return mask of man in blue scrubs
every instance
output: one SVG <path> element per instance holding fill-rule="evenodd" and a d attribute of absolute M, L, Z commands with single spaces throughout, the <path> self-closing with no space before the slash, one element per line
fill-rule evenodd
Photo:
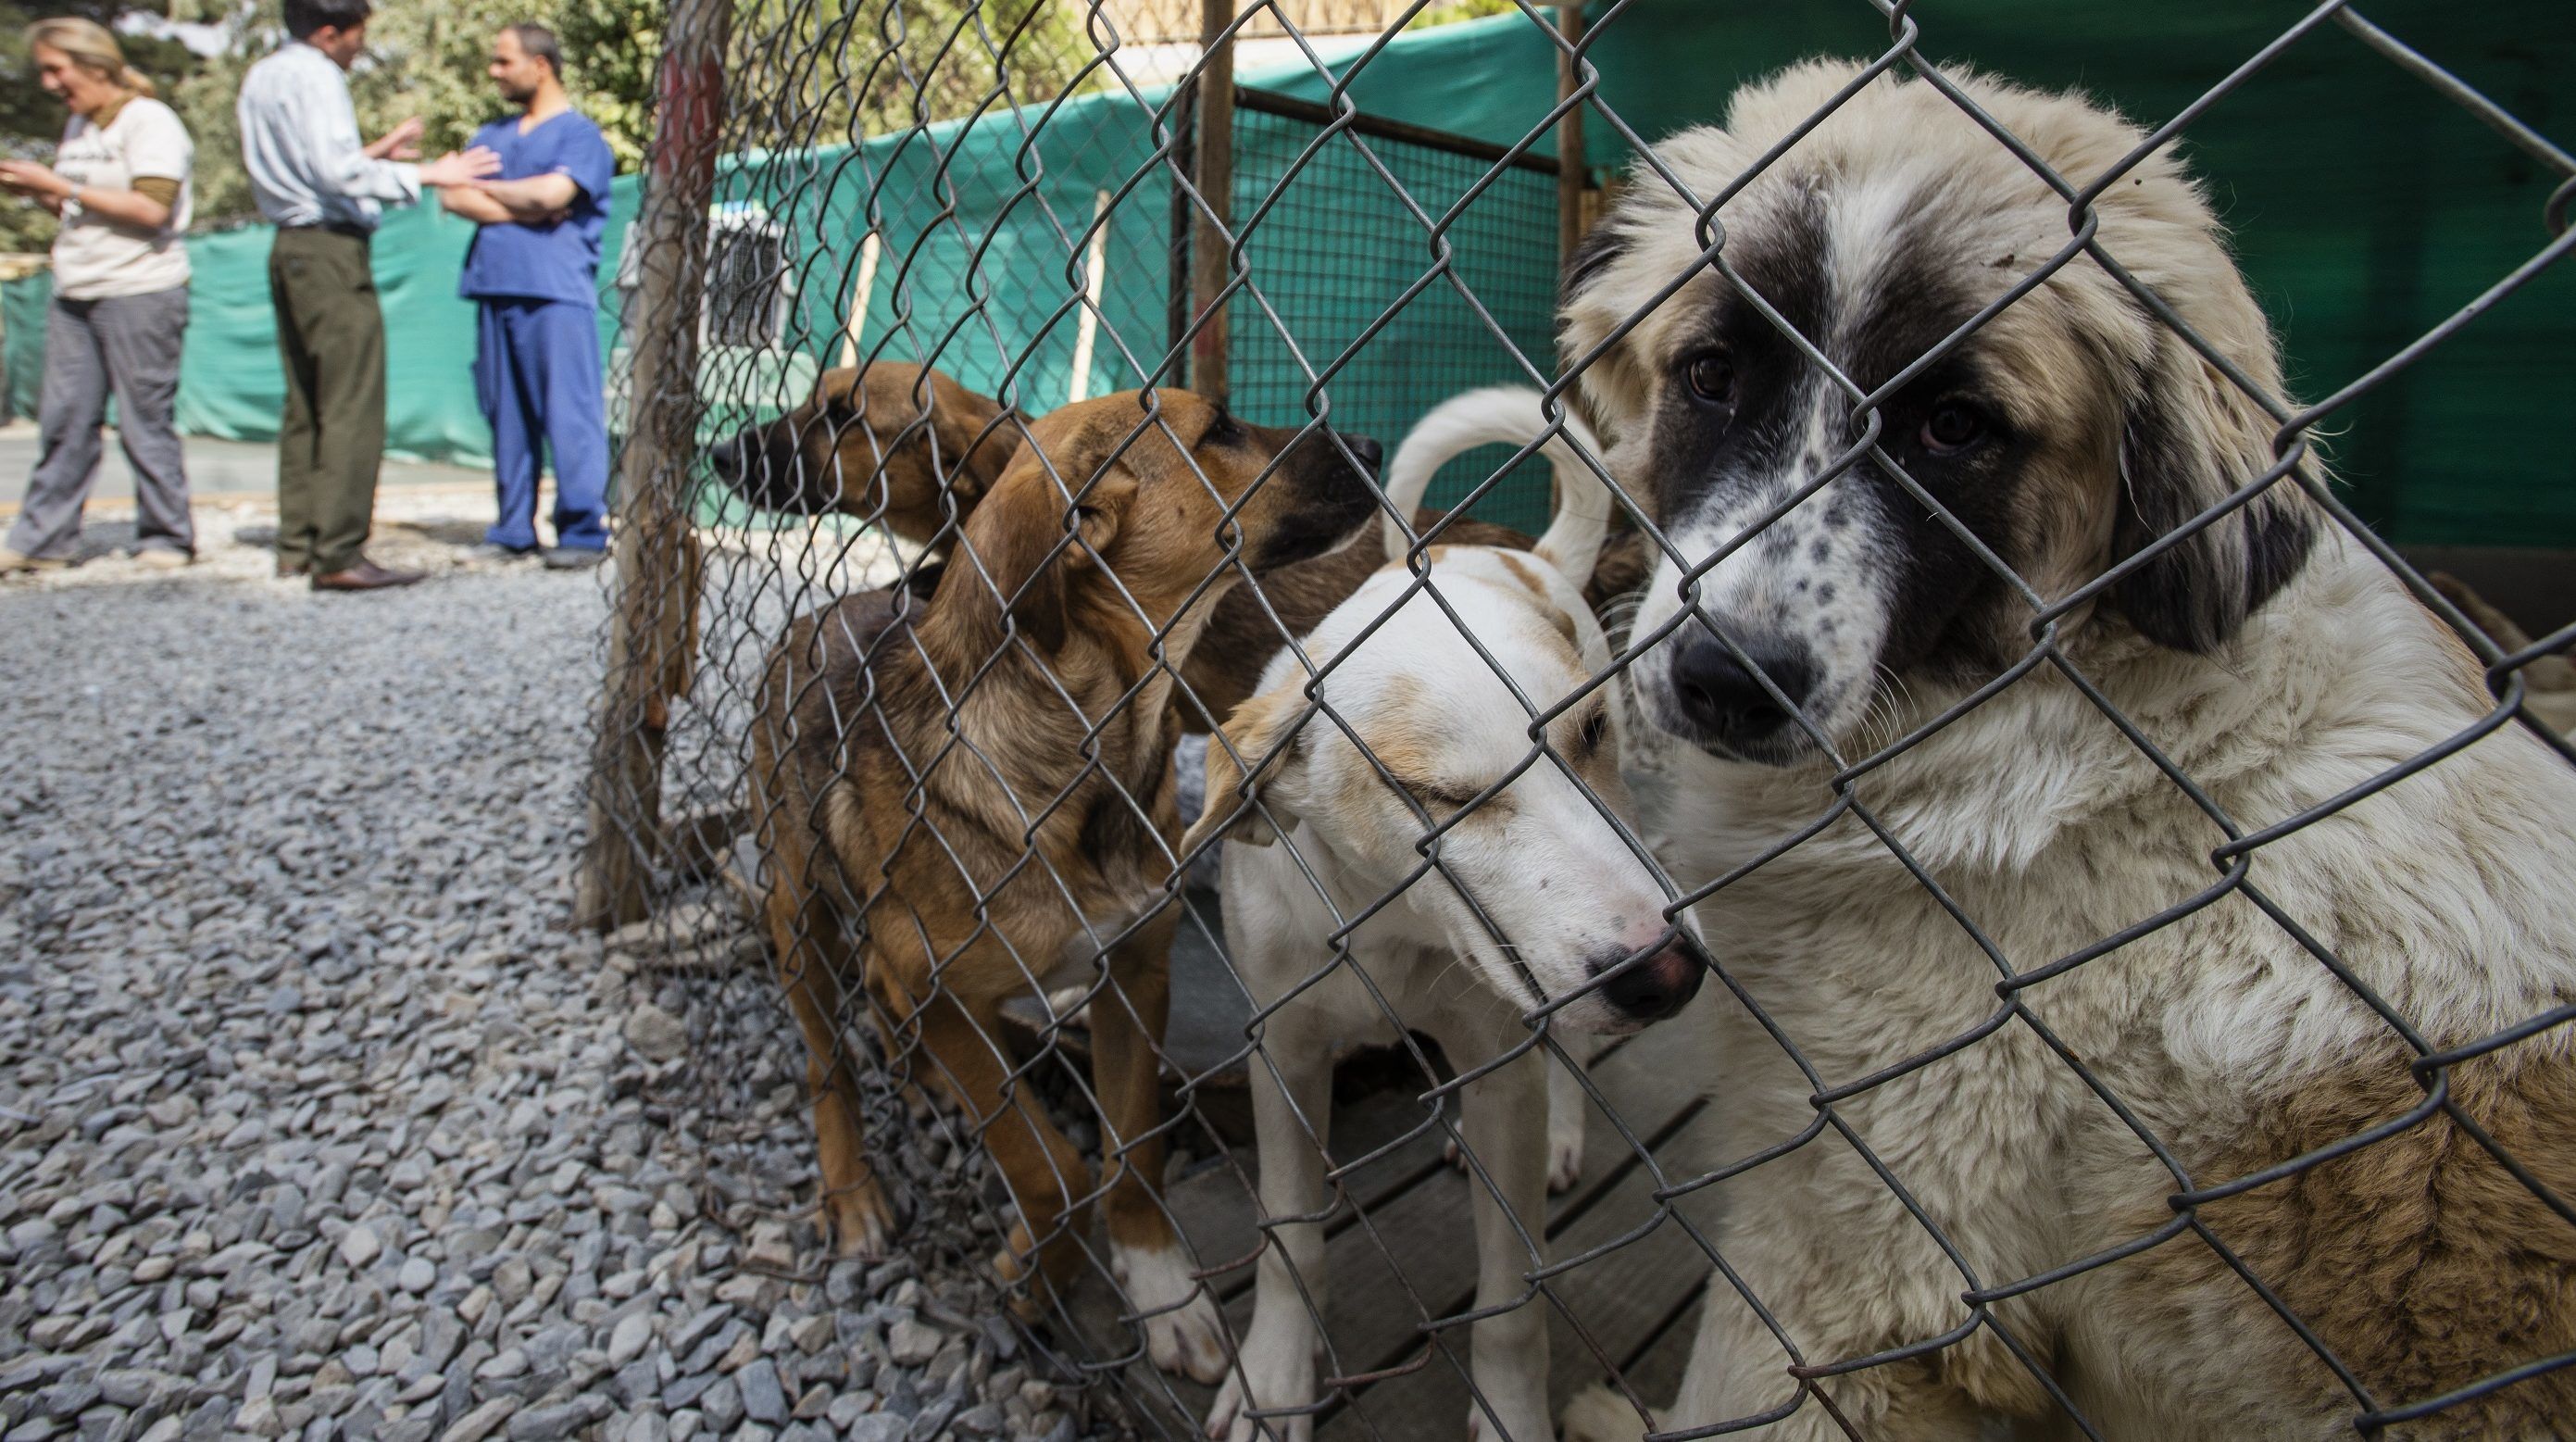
<path fill-rule="evenodd" d="M 524 113 L 486 125 L 473 141 L 502 158 L 496 178 L 440 191 L 443 207 L 479 224 L 463 266 L 460 294 L 479 303 L 476 375 L 480 404 L 493 430 L 499 515 L 485 542 L 508 555 L 525 555 L 538 549 L 535 515 L 542 458 L 550 452 L 556 477 L 555 548 L 544 553 L 547 566 L 566 569 L 596 566 L 605 554 L 608 447 L 596 312 L 596 279 L 614 169 L 613 156 L 598 126 L 572 109 L 562 86 L 560 53 L 554 33 L 539 24 L 503 28 L 493 43 L 489 72 L 503 95 Z"/>

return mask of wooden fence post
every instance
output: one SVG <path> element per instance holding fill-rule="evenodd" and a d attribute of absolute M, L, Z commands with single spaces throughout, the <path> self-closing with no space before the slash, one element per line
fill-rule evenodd
<path fill-rule="evenodd" d="M 1191 253 L 1193 316 L 1204 318 L 1191 344 L 1189 388 L 1222 402 L 1230 395 L 1228 318 L 1219 299 L 1231 275 L 1231 203 L 1234 165 L 1233 122 L 1235 99 L 1232 28 L 1238 0 L 1201 0 L 1201 63 L 1194 97 L 1195 147 L 1193 182 L 1207 210 L 1199 213 Z"/>
<path fill-rule="evenodd" d="M 638 285 L 623 321 L 630 361 L 626 442 L 620 458 L 614 559 L 615 600 L 608 631 L 605 674 L 588 781 L 588 833 L 576 881 L 575 924 L 604 931 L 642 919 L 650 912 L 652 876 L 669 851 L 661 814 L 662 766 L 672 703 L 688 691 L 695 656 L 700 563 L 688 509 L 700 401 L 697 392 L 699 322 L 707 260 L 707 222 L 723 120 L 723 68 L 733 0 L 673 0 L 657 82 L 658 112 L 642 205 L 625 244 L 641 247 Z"/>
<path fill-rule="evenodd" d="M 1561 116 L 1557 127 L 1559 264 L 1570 258 L 1587 229 L 1588 168 L 1585 162 L 1584 107 L 1576 106 Z M 1582 3 L 1578 1 L 1557 6 L 1559 29 L 1568 46 L 1579 46 L 1586 31 Z M 1582 82 L 1574 55 L 1558 52 L 1558 96 L 1560 103 L 1573 96 Z"/>

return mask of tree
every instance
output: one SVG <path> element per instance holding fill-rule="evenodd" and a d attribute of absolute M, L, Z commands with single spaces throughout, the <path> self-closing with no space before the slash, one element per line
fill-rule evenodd
<path fill-rule="evenodd" d="M 491 39 L 506 24 L 533 21 L 556 29 L 566 56 L 566 82 L 575 104 L 601 125 L 623 170 L 637 165 L 650 134 L 653 66 L 658 62 L 662 3 L 645 0 L 382 0 L 369 26 L 368 53 L 351 74 L 352 97 L 362 133 L 373 136 L 416 114 L 428 126 L 423 146 L 431 152 L 463 145 L 475 129 L 506 110 L 484 73 Z M 200 222 L 214 223 L 255 218 L 247 180 L 242 171 L 234 106 L 243 74 L 285 40 L 280 0 L 257 0 L 231 13 L 225 49 L 185 84 L 178 106 L 198 145 L 197 197 Z"/>

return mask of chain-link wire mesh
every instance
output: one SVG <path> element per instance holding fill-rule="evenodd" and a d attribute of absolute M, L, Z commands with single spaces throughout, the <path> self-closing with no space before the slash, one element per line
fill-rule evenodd
<path fill-rule="evenodd" d="M 1212 30 L 1147 5 L 676 0 L 626 321 L 631 377 L 583 903 L 692 1037 L 654 1084 L 719 1223 L 795 1225 L 798 1275 L 892 1251 L 971 1282 L 1107 1433 L 1412 1437 L 1569 1435 L 1822 1436 L 2550 1435 L 2576 1407 L 2576 1110 L 2566 659 L 2576 625 L 2531 635 L 2371 532 L 2328 475 L 2322 437 L 2561 258 L 2576 158 L 2430 54 L 2341 3 L 2290 16 L 2252 52 L 2201 55 L 2191 103 L 2127 121 L 1945 61 L 1938 16 L 1847 0 L 1808 8 L 1868 20 L 1875 53 L 1720 96 L 1695 75 L 1602 71 L 1595 54 L 1677 13 L 1640 0 L 1481 21 L 1542 38 L 1543 69 L 1489 78 L 1558 95 L 1506 135 L 1451 134 L 1363 109 L 1433 7 L 1211 6 Z M 2525 257 L 2366 371 L 2283 382 L 2272 335 L 2175 153 L 2276 64 L 2333 40 L 2421 83 L 2539 177 Z M 1387 503 L 1381 454 L 1451 395 L 1518 383 L 1517 423 L 1464 434 L 1418 517 Z M 1551 155 L 1569 117 L 1630 164 L 1611 202 L 1576 201 Z M 1618 517 L 1598 565 L 1565 514 L 1603 485 Z M 1255 37 L 1291 58 L 1235 88 L 1202 82 Z M 1640 133 L 1626 113 L 1692 109 L 1716 132 Z M 1560 207 L 1604 212 L 1559 276 Z"/>

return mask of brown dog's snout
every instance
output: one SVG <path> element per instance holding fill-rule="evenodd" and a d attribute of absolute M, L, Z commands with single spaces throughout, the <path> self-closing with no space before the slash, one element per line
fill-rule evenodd
<path fill-rule="evenodd" d="M 815 494 L 798 448 L 791 417 L 767 424 L 748 424 L 714 446 L 708 460 L 717 479 L 748 503 L 761 509 L 796 514 L 818 514 L 832 508 L 833 498 Z"/>
<path fill-rule="evenodd" d="M 1625 1018 L 1642 1023 L 1661 1021 L 1675 1014 L 1695 996 L 1712 961 L 1686 929 L 1676 928 L 1664 945 L 1640 958 L 1635 951 L 1616 951 L 1596 957 L 1587 969 L 1601 980 L 1600 996 Z"/>
<path fill-rule="evenodd" d="M 1309 469 L 1314 499 L 1336 522 L 1356 526 L 1375 516 L 1381 492 L 1378 481 L 1386 454 L 1383 445 L 1374 438 L 1356 433 L 1340 433 L 1338 447 L 1325 442 L 1315 458 L 1322 463 Z"/>
<path fill-rule="evenodd" d="M 729 482 L 738 479 L 746 468 L 746 461 L 758 440 L 755 427 L 744 427 L 714 445 L 709 456 L 710 463 L 718 477 Z"/>
<path fill-rule="evenodd" d="M 1254 504 L 1268 535 L 1251 562 L 1256 570 L 1264 571 L 1306 560 L 1341 545 L 1377 514 L 1380 492 L 1372 473 L 1383 460 L 1383 445 L 1371 438 L 1352 433 L 1325 434 L 1317 430 L 1293 441 Z"/>

